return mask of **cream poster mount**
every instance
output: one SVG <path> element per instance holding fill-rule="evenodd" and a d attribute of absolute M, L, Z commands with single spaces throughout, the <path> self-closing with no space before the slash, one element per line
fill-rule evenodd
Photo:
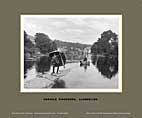
<path fill-rule="evenodd" d="M 20 15 L 21 36 L 20 40 L 21 46 L 21 73 L 20 82 L 21 92 L 122 92 L 122 14 L 106 14 L 94 15 L 96 14 L 88 15 L 30 15 L 25 15 Z"/>

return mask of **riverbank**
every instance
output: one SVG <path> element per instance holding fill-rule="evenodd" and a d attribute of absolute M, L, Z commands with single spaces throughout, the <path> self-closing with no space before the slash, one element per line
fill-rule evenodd
<path fill-rule="evenodd" d="M 24 88 L 30 88 L 34 89 L 37 88 L 35 89 L 42 88 L 51 88 L 54 83 L 54 80 L 58 78 L 53 76 L 50 75 L 50 74 L 47 74 L 43 75 L 35 75 L 37 76 L 31 79 L 25 79 L 24 82 Z"/>
<path fill-rule="evenodd" d="M 35 69 L 35 66 L 33 66 L 33 68 L 29 71 L 28 71 L 27 75 L 31 75 L 25 78 L 27 79 L 24 79 L 24 88 L 28 89 L 32 88 L 33 89 L 37 88 L 35 89 L 46 88 L 51 88 L 58 84 L 59 83 L 61 78 L 67 75 L 71 70 L 71 68 L 67 67 L 66 68 L 62 67 L 61 66 L 58 74 L 54 73 L 56 74 L 52 74 L 51 75 L 52 71 L 51 69 L 50 71 L 45 73 L 46 74 L 37 73 Z"/>
<path fill-rule="evenodd" d="M 91 65 L 86 67 L 84 66 L 80 67 L 80 64 L 78 63 L 69 63 L 65 65 L 65 69 L 64 67 L 60 67 L 59 74 L 57 74 L 51 75 L 52 71 L 52 67 L 49 72 L 47 72 L 44 74 L 39 74 L 36 70 L 34 65 L 27 73 L 27 77 L 24 80 L 24 88 L 27 89 L 35 89 L 58 88 L 86 88 L 101 89 L 108 88 L 106 89 L 118 88 L 118 80 L 119 82 L 118 74 L 117 74 L 110 79 L 111 78 L 107 78 L 107 76 L 102 75 L 102 73 L 98 71 L 98 70 L 93 64 L 89 64 Z"/>

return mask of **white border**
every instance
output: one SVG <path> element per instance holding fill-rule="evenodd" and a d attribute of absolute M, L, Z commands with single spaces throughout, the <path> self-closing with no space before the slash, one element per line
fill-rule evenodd
<path fill-rule="evenodd" d="M 24 93 L 27 92 L 50 92 L 48 93 L 53 92 L 63 92 L 61 93 L 65 92 L 74 93 L 78 92 L 82 93 L 91 92 L 89 93 L 93 92 L 98 93 L 102 92 L 105 93 L 107 92 L 112 93 L 116 92 L 114 93 L 121 93 L 122 91 L 122 14 L 120 15 L 116 15 L 119 16 L 119 42 L 118 40 L 119 46 L 119 66 L 118 68 L 119 76 L 118 89 L 67 89 L 69 88 L 63 89 L 43 89 L 45 88 L 39 89 L 25 89 L 24 86 L 24 26 L 23 28 L 24 21 L 24 17 L 36 17 L 36 18 L 40 16 L 40 18 L 43 17 L 41 18 L 49 17 L 47 18 L 61 17 L 59 18 L 63 17 L 66 18 L 64 17 L 73 18 L 77 18 L 77 17 L 81 18 L 86 17 L 84 18 L 88 17 L 92 17 L 105 16 L 113 16 L 116 14 L 112 15 L 107 14 L 109 15 L 97 15 L 93 14 L 91 15 L 20 15 L 20 21 L 21 19 L 20 26 L 20 31 L 21 29 L 20 34 L 21 32 L 20 37 L 21 37 L 20 40 L 20 50 L 21 48 L 20 53 L 21 51 L 20 56 L 20 71 L 21 69 L 20 74 L 20 92 Z"/>

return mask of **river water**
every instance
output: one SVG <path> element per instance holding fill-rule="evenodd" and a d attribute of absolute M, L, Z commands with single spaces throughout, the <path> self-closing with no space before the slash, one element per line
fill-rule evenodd
<path fill-rule="evenodd" d="M 86 65 L 80 66 L 80 63 L 69 63 L 65 65 L 65 69 L 64 67 L 60 67 L 60 69 L 59 74 L 63 74 L 62 75 L 60 78 L 60 79 L 64 85 L 59 85 L 60 87 L 58 88 L 92 88 L 96 89 L 109 88 L 117 89 L 118 87 L 118 63 L 117 59 L 112 58 L 108 57 L 96 57 L 91 60 L 88 61 L 90 61 L 90 65 Z M 41 72 L 38 70 L 42 70 L 39 68 L 42 68 L 42 65 L 39 66 L 41 67 L 38 67 L 36 63 L 31 61 L 26 61 L 25 64 L 25 80 L 31 80 L 35 78 Z M 45 67 L 44 68 L 46 67 L 46 72 L 42 74 L 44 75 L 46 73 L 51 74 L 52 72 L 52 66 L 49 65 L 51 64 L 44 64 Z M 57 88 L 59 87 L 55 85 L 53 88 Z"/>

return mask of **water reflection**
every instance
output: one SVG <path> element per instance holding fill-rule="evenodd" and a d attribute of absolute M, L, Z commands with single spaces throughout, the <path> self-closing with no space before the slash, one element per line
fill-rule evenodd
<path fill-rule="evenodd" d="M 34 64 L 34 61 L 24 61 L 24 78 L 26 78 L 26 74 L 28 70 L 32 68 Z"/>
<path fill-rule="evenodd" d="M 97 68 L 100 73 L 101 71 L 101 74 L 109 79 L 110 79 L 118 73 L 118 57 L 114 56 L 97 56 L 93 55 L 91 59 L 92 59 L 93 66 L 94 64 Z"/>
<path fill-rule="evenodd" d="M 37 58 L 36 65 L 36 71 L 43 74 L 46 72 L 50 71 L 51 63 L 51 58 L 48 56 L 44 56 L 40 57 L 38 60 Z"/>
<path fill-rule="evenodd" d="M 27 71 L 31 69 L 34 65 L 35 63 L 35 66 L 36 72 L 44 74 L 46 72 L 50 71 L 51 63 L 51 58 L 47 56 L 43 56 L 39 58 L 35 61 L 36 60 L 32 61 L 34 60 L 25 60 L 24 63 L 24 78 L 26 78 Z"/>
<path fill-rule="evenodd" d="M 65 81 L 61 79 L 58 78 L 54 80 L 54 86 L 53 84 L 52 88 L 66 88 L 65 83 Z"/>
<path fill-rule="evenodd" d="M 90 61 L 80 61 L 80 67 L 83 67 L 84 68 L 84 72 L 86 72 L 88 67 L 89 65 L 90 67 Z"/>
<path fill-rule="evenodd" d="M 27 61 L 25 64 L 25 74 L 27 71 L 27 76 L 25 80 L 27 89 L 28 88 L 32 87 L 34 88 L 36 86 L 38 88 L 47 86 L 47 88 L 52 86 L 48 86 L 48 84 L 53 86 L 51 87 L 54 88 L 104 88 L 104 86 L 107 88 L 116 88 L 118 84 L 118 75 L 117 77 L 118 69 L 118 60 L 116 57 L 100 56 L 92 56 L 92 62 L 93 64 L 87 65 L 79 65 L 79 63 L 68 63 L 65 68 L 61 67 L 59 72 L 61 73 L 51 75 L 52 69 L 49 73 L 48 71 L 49 71 L 51 67 L 50 58 L 46 57 L 43 57 L 36 60 L 38 61 Z M 109 78 L 110 79 L 113 78 L 110 82 Z M 107 78 L 109 79 L 104 79 L 104 77 Z M 88 61 L 89 60 L 91 62 L 89 57 Z M 93 65 L 94 65 L 96 66 L 94 67 Z M 51 82 L 52 84 L 49 83 Z M 87 77 L 87 81 L 86 79 Z M 54 80 L 54 84 L 53 82 Z"/>

